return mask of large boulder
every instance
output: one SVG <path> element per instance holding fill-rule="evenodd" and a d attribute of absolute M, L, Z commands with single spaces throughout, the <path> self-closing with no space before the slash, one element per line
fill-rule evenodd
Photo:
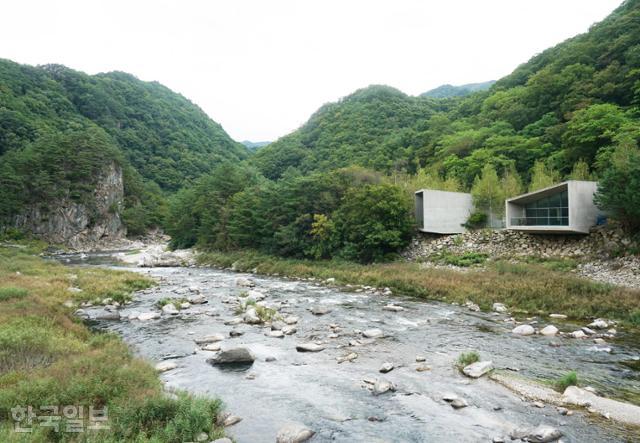
<path fill-rule="evenodd" d="M 207 362 L 213 365 L 240 364 L 251 364 L 255 361 L 255 357 L 247 348 L 241 347 L 221 351 L 219 354 L 212 358 L 207 360 Z"/>
<path fill-rule="evenodd" d="M 296 346 L 296 350 L 299 352 L 319 352 L 325 349 L 325 347 L 314 343 L 303 343 L 305 344 L 300 344 Z"/>
<path fill-rule="evenodd" d="M 540 334 L 546 336 L 554 336 L 558 334 L 559 330 L 553 325 L 547 325 L 546 327 L 541 330 L 540 329 Z"/>
<path fill-rule="evenodd" d="M 535 332 L 535 330 L 531 325 L 525 324 L 515 327 L 512 331 L 512 333 L 516 335 L 527 336 L 533 335 Z"/>
<path fill-rule="evenodd" d="M 473 378 L 479 378 L 492 370 L 493 370 L 493 366 L 492 361 L 480 361 L 471 364 L 463 368 L 463 373 L 467 376 Z"/>
<path fill-rule="evenodd" d="M 287 424 L 278 431 L 276 439 L 276 443 L 300 443 L 304 442 L 308 440 L 315 435 L 315 432 L 303 425 L 299 424 Z"/>

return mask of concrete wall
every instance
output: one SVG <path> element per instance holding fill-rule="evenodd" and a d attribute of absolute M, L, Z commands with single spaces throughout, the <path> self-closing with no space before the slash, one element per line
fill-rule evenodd
<path fill-rule="evenodd" d="M 576 232 L 588 233 L 591 227 L 595 226 L 597 221 L 598 216 L 603 212 L 594 204 L 594 196 L 597 190 L 597 183 L 590 181 L 568 181 L 568 187 L 569 209 L 569 225 L 570 229 Z"/>
<path fill-rule="evenodd" d="M 505 202 L 506 208 L 506 224 L 507 229 L 517 230 L 535 233 L 589 233 L 591 227 L 595 226 L 598 218 L 602 213 L 594 203 L 594 195 L 597 190 L 597 182 L 589 181 L 576 181 L 572 180 L 544 189 L 510 199 Z M 511 225 L 511 219 L 525 216 L 524 205 L 539 198 L 543 198 L 552 194 L 562 191 L 566 189 L 568 194 L 569 214 L 569 226 L 515 226 Z"/>
<path fill-rule="evenodd" d="M 416 192 L 416 202 L 417 220 L 421 220 L 418 213 L 420 210 L 420 200 L 422 200 L 422 223 L 418 225 L 419 230 L 430 233 L 445 234 L 452 234 L 465 232 L 466 229 L 462 226 L 468 219 L 473 210 L 473 206 L 471 194 L 465 193 L 442 191 L 424 189 Z"/>

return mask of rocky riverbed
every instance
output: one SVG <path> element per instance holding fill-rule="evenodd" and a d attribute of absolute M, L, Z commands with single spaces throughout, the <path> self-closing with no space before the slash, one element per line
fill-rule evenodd
<path fill-rule="evenodd" d="M 513 333 L 518 324 L 501 306 L 490 314 L 478 313 L 472 307 L 413 301 L 370 289 L 354 292 L 331 286 L 332 282 L 298 281 L 241 274 L 213 269 L 173 267 L 151 268 L 134 267 L 129 269 L 150 274 L 160 282 L 157 287 L 137 293 L 133 302 L 123 307 L 84 307 L 79 313 L 100 328 L 117 332 L 142 356 L 157 364 L 169 391 L 176 388 L 222 398 L 230 415 L 228 433 L 239 442 L 260 442 L 287 441 L 286 434 L 313 435 L 313 441 L 384 442 L 445 442 L 510 441 L 511 437 L 533 441 L 555 441 L 560 435 L 563 442 L 601 442 L 629 440 L 632 431 L 604 418 L 602 413 L 575 407 L 575 412 L 521 396 L 484 376 L 469 379 L 454 366 L 460 353 L 476 350 L 484 361 L 491 360 L 496 374 L 550 380 L 576 369 L 582 383 L 605 395 L 640 392 L 640 377 L 637 370 L 640 348 L 638 337 L 621 331 L 611 335 L 608 328 L 577 339 L 571 335 L 587 325 L 565 324 L 562 319 L 528 319 L 533 335 Z M 69 262 L 108 262 L 109 253 L 100 256 L 68 257 Z M 565 335 L 539 333 L 551 322 Z"/>

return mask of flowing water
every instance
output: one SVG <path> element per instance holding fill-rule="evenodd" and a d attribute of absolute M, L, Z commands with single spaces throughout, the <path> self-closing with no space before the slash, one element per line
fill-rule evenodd
<path fill-rule="evenodd" d="M 637 361 L 640 355 L 638 336 L 624 335 L 606 345 L 595 345 L 592 340 L 514 336 L 504 314 L 479 313 L 451 305 L 328 288 L 314 282 L 248 275 L 207 268 L 126 268 L 158 278 L 159 286 L 136 294 L 133 302 L 120 313 L 159 311 L 155 304 L 159 299 L 187 297 L 197 291 L 206 297 L 208 304 L 195 305 L 174 316 L 148 321 L 130 320 L 95 322 L 95 327 L 117 332 L 143 357 L 155 363 L 172 357 L 179 367 L 161 375 L 167 386 L 223 399 L 227 410 L 244 419 L 227 432 L 239 442 L 273 442 L 279 428 L 289 422 L 300 422 L 318 432 L 312 441 L 371 442 L 491 442 L 494 437 L 506 438 L 514 428 L 531 428 L 544 424 L 564 431 L 563 442 L 592 442 L 629 441 L 624 429 L 594 421 L 580 411 L 572 416 L 561 416 L 553 406 L 536 407 L 488 378 L 474 380 L 463 377 L 453 365 L 461 352 L 477 350 L 483 359 L 491 359 L 496 367 L 527 378 L 553 379 L 575 369 L 582 381 L 605 393 L 640 392 L 640 374 L 622 363 Z M 243 290 L 235 282 L 240 277 L 250 277 L 267 302 L 282 314 L 300 316 L 296 334 L 278 338 L 264 336 L 266 329 L 258 325 L 227 326 L 223 323 L 235 316 L 235 303 Z M 216 333 L 224 334 L 223 349 L 244 345 L 257 357 L 251 368 L 222 369 L 206 362 L 216 353 L 199 350 L 193 339 Z M 374 397 L 363 380 L 383 378 L 396 385 L 396 391 Z M 322 342 L 327 349 L 317 353 L 298 353 L 295 345 L 312 341 Z M 456 410 L 441 398 L 449 392 L 467 400 L 469 407 Z M 67 258 L 70 263 L 109 263 L 104 255 Z M 383 330 L 385 337 L 363 341 L 359 331 L 375 328 Z M 308 308 L 319 305 L 331 307 L 330 313 L 315 317 Z M 416 372 L 417 356 L 424 356 L 430 371 Z M 378 371 L 383 361 L 396 365 L 391 372 L 381 375 Z M 381 309 L 391 302 L 406 308 L 399 313 Z M 356 361 L 339 363 L 336 359 L 354 352 L 358 354 Z M 232 328 L 244 332 L 241 337 L 228 337 Z M 557 325 L 570 332 L 575 325 Z M 348 346 L 354 340 L 362 340 L 360 345 Z"/>

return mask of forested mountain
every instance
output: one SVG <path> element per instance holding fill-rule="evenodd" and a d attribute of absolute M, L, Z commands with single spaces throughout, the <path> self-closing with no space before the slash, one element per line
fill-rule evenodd
<path fill-rule="evenodd" d="M 305 172 L 356 164 L 387 172 L 403 168 L 412 174 L 422 167 L 427 167 L 443 176 L 456 179 L 469 188 L 485 163 L 493 164 L 500 174 L 513 164 L 526 181 L 537 159 L 561 175 L 568 176 L 577 160 L 585 160 L 592 172 L 600 167 L 598 161 L 606 163 L 607 151 L 623 139 L 639 140 L 640 136 L 640 120 L 637 107 L 640 99 L 640 0 L 628 0 L 603 21 L 592 26 L 588 32 L 568 40 L 535 56 L 508 76 L 498 81 L 490 90 L 478 92 L 466 97 L 437 100 L 409 97 L 390 88 L 379 86 L 363 89 L 340 101 L 322 106 L 303 127 L 273 143 L 254 156 L 255 165 L 268 177 L 279 177 L 291 166 Z"/>
<path fill-rule="evenodd" d="M 240 142 L 251 151 L 255 151 L 270 144 L 272 142 L 268 141 L 264 141 L 254 142 L 247 140 Z"/>
<path fill-rule="evenodd" d="M 482 91 L 489 89 L 496 82 L 493 80 L 480 83 L 474 83 L 455 86 L 448 84 L 442 85 L 421 94 L 422 97 L 437 98 L 446 98 L 467 96 L 475 92 Z"/>
<path fill-rule="evenodd" d="M 233 140 L 199 108 L 180 95 L 155 82 L 143 82 L 128 74 L 116 72 L 92 76 L 57 65 L 37 67 L 22 65 L 6 60 L 0 60 L 0 198 L 0 219 L 6 219 L 18 214 L 25 205 L 50 201 L 55 197 L 68 196 L 77 200 L 88 199 L 99 171 L 114 161 L 123 169 L 127 214 L 130 224 L 141 222 L 158 224 L 163 215 L 157 213 L 163 204 L 162 190 L 171 192 L 205 174 L 223 160 L 238 161 L 247 157 L 248 149 Z"/>
<path fill-rule="evenodd" d="M 272 143 L 258 152 L 252 160 L 267 178 L 278 178 L 289 168 L 294 168 L 302 172 L 314 170 L 327 170 L 356 164 L 380 170 L 389 170 L 405 164 L 408 157 L 407 149 L 396 149 L 400 144 L 413 142 L 404 131 L 419 122 L 426 122 L 439 109 L 444 109 L 445 104 L 437 105 L 430 99 L 408 96 L 393 88 L 386 86 L 370 86 L 359 90 L 335 103 L 330 103 L 323 106 L 298 130 Z"/>

